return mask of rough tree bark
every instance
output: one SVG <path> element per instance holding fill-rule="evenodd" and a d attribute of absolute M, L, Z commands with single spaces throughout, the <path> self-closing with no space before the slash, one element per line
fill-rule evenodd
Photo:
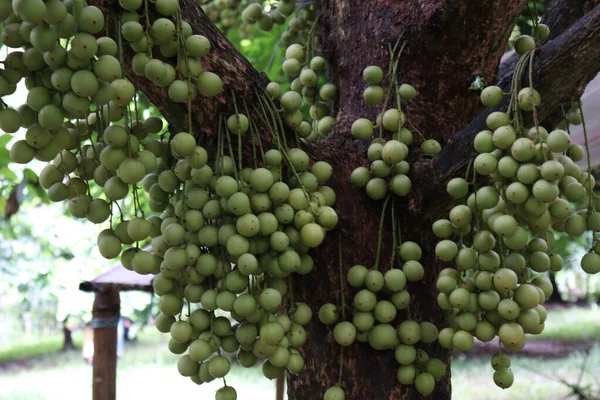
<path fill-rule="evenodd" d="M 413 192 L 407 199 L 396 203 L 401 219 L 403 240 L 411 240 L 421 244 L 426 275 L 422 281 L 408 286 L 412 297 L 410 317 L 443 326 L 446 317 L 436 305 L 435 279 L 443 265 L 435 260 L 432 245 L 435 241 L 430 228 L 433 221 L 446 213 L 451 203 L 444 190 L 446 180 L 464 169 L 473 152 L 470 141 L 483 126 L 488 111 L 483 111 L 476 94 L 467 89 L 476 76 L 504 85 L 510 81 L 514 67 L 514 59 L 498 66 L 513 25 L 526 4 L 527 0 L 483 0 L 470 2 L 455 0 L 321 0 L 320 5 L 321 44 L 331 65 L 332 79 L 339 87 L 338 113 L 332 136 L 308 150 L 314 158 L 331 162 L 335 172 L 331 184 L 337 194 L 336 210 L 340 218 L 339 228 L 329 234 L 323 246 L 314 252 L 315 270 L 306 277 L 292 279 L 295 299 L 309 304 L 315 314 L 322 303 L 338 303 L 340 288 L 338 245 L 341 241 L 344 273 L 354 264 L 373 265 L 381 203 L 372 201 L 349 184 L 350 173 L 358 165 L 367 165 L 365 147 L 350 136 L 351 122 L 360 117 L 375 118 L 377 110 L 362 101 L 362 69 L 368 65 L 388 66 L 388 44 L 393 45 L 402 33 L 406 46 L 400 61 L 399 81 L 410 83 L 418 89 L 420 95 L 406 106 L 406 116 L 426 137 L 439 140 L 446 148 L 433 159 L 419 156 L 418 145 L 411 149 Z M 546 117 L 562 104 L 573 99 L 600 69 L 600 7 L 597 0 L 555 0 L 548 10 L 548 22 L 553 34 L 536 55 L 534 81 L 544 100 L 539 115 Z M 215 99 L 199 99 L 193 103 L 194 132 L 202 143 L 210 144 L 216 130 L 216 116 L 232 114 L 231 94 L 251 103 L 254 90 L 259 90 L 267 84 L 266 76 L 257 72 L 223 37 L 193 1 L 181 0 L 184 20 L 192 25 L 194 32 L 209 37 L 214 49 L 203 63 L 206 70 L 214 70 L 223 78 L 224 92 Z M 376 352 L 366 344 L 356 344 L 345 350 L 343 384 L 348 400 L 381 399 L 415 399 L 420 397 L 413 388 L 397 385 L 393 352 Z M 288 395 L 291 400 L 320 399 L 327 387 L 336 383 L 339 369 L 339 348 L 333 340 L 331 330 L 315 321 L 307 328 L 308 340 L 301 350 L 306 360 L 305 371 L 297 376 L 289 376 Z M 127 75 L 161 111 L 175 132 L 186 129 L 187 107 L 167 101 L 166 89 L 156 88 L 127 68 Z M 450 398 L 450 372 L 438 384 L 431 398 L 442 400 Z M 391 231 L 388 220 L 383 238 L 383 260 L 389 260 L 391 252 Z M 436 345 L 427 345 L 425 350 L 449 364 L 450 354 Z M 114 13 L 118 8 L 115 0 L 91 0 L 107 13 Z M 350 304 L 354 291 L 345 288 L 345 297 Z M 389 264 L 384 262 L 379 270 L 388 270 Z"/>
<path fill-rule="evenodd" d="M 68 326 L 68 321 L 69 317 L 68 316 L 62 321 L 63 341 L 63 345 L 61 349 L 61 351 L 66 351 L 73 350 L 77 349 L 73 341 L 71 328 L 70 330 Z"/>

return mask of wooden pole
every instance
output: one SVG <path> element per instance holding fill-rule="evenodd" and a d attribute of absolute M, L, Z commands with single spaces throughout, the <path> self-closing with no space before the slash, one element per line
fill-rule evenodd
<path fill-rule="evenodd" d="M 284 400 L 284 386 L 285 374 L 280 374 L 276 379 L 276 400 Z"/>
<path fill-rule="evenodd" d="M 93 307 L 93 313 L 92 326 L 94 330 L 93 383 L 93 400 L 116 400 L 116 376 L 117 354 L 117 326 L 120 315 L 120 304 L 119 291 L 117 286 L 109 285 L 96 292 Z"/>

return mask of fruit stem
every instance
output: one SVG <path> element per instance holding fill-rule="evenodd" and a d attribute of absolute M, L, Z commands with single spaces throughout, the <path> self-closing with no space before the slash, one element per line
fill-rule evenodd
<path fill-rule="evenodd" d="M 341 387 L 343 370 L 343 346 L 340 345 L 340 364 L 338 382 L 338 387 Z"/>
<path fill-rule="evenodd" d="M 570 129 L 570 125 L 567 118 L 566 114 L 564 110 L 564 106 L 561 105 L 561 110 L 563 118 L 563 121 L 565 124 L 567 132 L 569 135 L 571 134 Z"/>
<path fill-rule="evenodd" d="M 408 122 L 412 129 L 420 136 L 423 141 L 427 140 L 426 139 L 422 133 L 416 128 L 408 118 L 406 118 L 406 122 Z"/>
<path fill-rule="evenodd" d="M 218 149 L 217 160 L 220 162 L 216 165 L 218 172 L 218 174 L 222 175 L 224 166 L 224 142 L 222 128 L 222 123 L 223 119 L 222 114 L 219 119 L 218 130 Z"/>
<path fill-rule="evenodd" d="M 289 299 L 290 297 L 290 305 L 289 314 L 291 315 L 293 311 L 296 307 L 295 306 L 295 301 L 294 297 L 293 286 L 292 278 L 290 275 L 288 278 L 289 295 L 290 294 Z"/>
<path fill-rule="evenodd" d="M 238 111 L 237 103 L 235 95 L 235 94 L 232 90 L 232 94 L 234 106 L 234 110 L 235 112 L 238 131 L 241 131 L 236 135 L 238 135 L 237 140 L 238 138 L 238 168 L 241 174 L 242 168 L 242 144 L 241 127 L 241 123 Z"/>
<path fill-rule="evenodd" d="M 397 243 L 397 230 L 395 214 L 395 202 L 392 202 L 391 214 L 392 224 L 392 254 L 390 260 L 390 264 L 391 268 L 393 268 L 394 260 L 396 255 Z"/>
<path fill-rule="evenodd" d="M 587 165 L 588 181 L 592 172 L 591 161 L 591 154 L 590 154 L 587 130 L 584 114 L 580 101 L 577 101 L 580 113 L 582 120 L 582 127 L 584 135 L 585 144 L 587 159 Z M 589 203 L 588 210 L 589 213 L 593 213 L 594 209 L 592 205 L 593 195 L 594 197 L 593 187 L 590 187 Z M 590 184 L 588 182 L 588 187 Z"/>
<path fill-rule="evenodd" d="M 251 121 L 250 126 L 251 132 L 253 136 L 253 140 L 252 138 L 253 143 L 255 142 L 255 138 L 254 136 L 255 134 L 257 140 L 258 140 L 259 149 L 261 154 L 261 160 L 262 158 L 263 162 L 265 157 L 261 139 L 254 121 Z M 255 161 L 257 158 L 255 154 L 255 156 Z"/>
<path fill-rule="evenodd" d="M 268 103 L 268 108 L 269 112 L 275 123 L 275 128 L 278 124 L 279 132 L 275 131 L 278 135 L 280 131 L 282 135 L 283 142 L 286 150 L 289 148 L 288 146 L 282 121 L 279 114 L 275 114 L 273 110 L 276 110 L 275 104 L 274 104 L 269 96 L 262 96 L 263 101 Z"/>
<path fill-rule="evenodd" d="M 81 144 L 82 142 L 80 139 L 78 142 L 78 151 L 82 159 L 82 161 L 84 160 L 84 156 Z M 87 195 L 91 197 L 91 193 L 89 185 L 86 181 Z M 80 131 L 80 126 L 79 128 L 80 123 L 80 119 L 77 119 L 76 122 L 76 128 L 79 133 Z M 86 130 L 87 128 L 87 118 L 86 120 Z M 121 218 L 123 215 L 121 211 L 121 213 Z"/>
<path fill-rule="evenodd" d="M 320 15 L 316 17 L 316 18 L 312 25 L 308 35 L 307 43 L 307 47 L 310 52 L 311 59 L 314 55 L 314 38 L 315 36 L 317 23 L 320 16 Z M 308 50 L 306 60 L 308 61 Z"/>
<path fill-rule="evenodd" d="M 475 207 L 475 222 L 476 230 L 478 231 L 480 227 L 479 208 L 477 205 L 476 201 L 477 197 L 477 183 L 476 181 L 477 177 L 477 173 L 475 169 L 473 169 L 473 181 L 472 179 L 474 197 Z"/>
<path fill-rule="evenodd" d="M 378 270 L 380 258 L 381 254 L 382 240 L 383 225 L 385 217 L 385 213 L 387 206 L 388 203 L 390 199 L 391 195 L 388 194 L 384 202 L 380 219 L 378 235 L 378 237 L 376 259 L 374 267 L 375 270 Z"/>
<path fill-rule="evenodd" d="M 383 106 L 380 114 L 383 121 L 383 114 L 386 110 L 387 105 L 392 91 L 396 84 L 396 79 L 397 69 L 400 57 L 406 44 L 406 42 L 403 43 L 397 55 L 394 57 L 394 53 L 403 35 L 401 34 L 396 43 L 393 49 L 390 49 L 391 53 L 390 56 L 390 67 L 388 71 L 389 79 L 389 86 Z M 379 137 L 382 138 L 383 134 L 383 125 L 382 121 L 379 125 Z M 398 102 L 398 108 L 400 111 L 400 105 Z"/>
<path fill-rule="evenodd" d="M 531 51 L 531 55 L 529 61 L 529 83 L 531 91 L 530 93 L 532 97 L 532 105 L 533 119 L 535 124 L 536 132 L 536 137 L 540 138 L 538 137 L 540 136 L 539 127 L 539 123 L 537 114 L 537 110 L 534 99 L 533 84 L 533 68 L 534 54 L 536 49 L 535 49 Z"/>
<path fill-rule="evenodd" d="M 345 297 L 344 286 L 345 288 L 344 281 L 343 265 L 342 252 L 342 236 L 341 231 L 338 234 L 338 256 L 339 262 L 340 284 L 340 297 L 341 311 L 342 319 L 345 320 Z"/>
<path fill-rule="evenodd" d="M 150 31 L 151 25 L 149 15 L 148 0 L 144 0 L 145 14 L 146 24 L 145 35 L 148 43 L 148 47 L 147 48 L 149 57 L 152 58 L 152 48 L 150 35 Z"/>
<path fill-rule="evenodd" d="M 181 56 L 183 50 L 183 56 L 187 73 L 187 81 L 188 85 L 187 90 L 188 91 L 187 95 L 188 117 L 189 133 L 193 135 L 192 120 L 192 114 L 191 101 L 192 99 L 190 70 L 189 65 L 189 59 L 186 52 L 185 47 L 185 41 L 183 35 L 183 31 L 181 27 L 182 23 L 181 11 L 178 8 L 177 15 L 177 25 L 178 47 L 178 61 Z M 238 123 L 239 126 L 239 120 Z"/>
<path fill-rule="evenodd" d="M 528 3 L 527 7 L 531 16 L 532 25 L 532 29 L 534 34 L 533 36 L 536 44 L 539 42 L 538 31 L 537 27 L 539 23 L 538 19 L 539 20 L 537 12 L 537 4 L 536 0 L 533 0 L 533 8 L 530 7 Z"/>

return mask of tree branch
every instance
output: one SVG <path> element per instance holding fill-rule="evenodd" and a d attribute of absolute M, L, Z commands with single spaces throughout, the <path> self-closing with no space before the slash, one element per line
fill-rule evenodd
<path fill-rule="evenodd" d="M 562 104 L 571 101 L 576 93 L 592 80 L 600 68 L 600 48 L 597 44 L 600 39 L 600 4 L 562 34 L 540 48 L 535 55 L 533 80 L 535 88 L 541 93 L 542 103 L 538 111 L 538 119 L 543 120 Z M 476 134 L 481 130 L 485 129 L 485 120 L 492 111 L 505 110 L 509 99 L 505 99 L 504 104 L 494 109 L 486 109 L 466 127 L 454 135 L 432 162 L 436 175 L 436 182 L 444 182 L 459 171 L 464 170 L 475 152 L 472 146 L 472 142 Z M 498 85 L 505 90 L 509 87 L 512 76 L 512 71 L 500 77 Z"/>
<path fill-rule="evenodd" d="M 576 22 L 600 3 L 600 0 L 553 0 L 544 13 L 542 18 L 542 22 L 552 28 L 551 29 L 550 35 L 547 40 L 551 40 L 558 36 Z"/>
<path fill-rule="evenodd" d="M 561 34 L 571 26 L 578 21 L 587 13 L 600 3 L 600 0 L 554 0 L 545 11 L 542 17 L 542 22 L 550 27 L 550 35 L 545 41 L 549 41 L 555 38 Z M 518 55 L 514 55 L 500 65 L 498 75 L 503 76 L 513 71 L 518 59 Z"/>
<path fill-rule="evenodd" d="M 230 95 L 234 94 L 240 108 L 243 101 L 250 103 L 253 96 L 253 91 L 265 87 L 269 81 L 266 75 L 255 70 L 246 58 L 236 50 L 229 40 L 222 34 L 200 7 L 192 0 L 179 0 L 183 20 L 192 25 L 193 33 L 207 37 L 211 44 L 211 49 L 207 56 L 202 58 L 202 66 L 204 71 L 211 71 L 217 73 L 223 81 L 223 91 L 214 98 L 207 98 L 199 94 L 192 104 L 192 117 L 194 133 L 201 141 L 205 141 L 207 136 L 216 136 L 219 115 L 230 115 L 234 113 Z M 152 83 L 146 78 L 135 74 L 131 67 L 131 61 L 135 53 L 129 46 L 124 46 L 125 71 L 127 77 L 160 111 L 169 123 L 171 132 L 188 131 L 188 119 L 187 104 L 176 103 L 170 100 L 167 93 L 167 88 L 161 88 Z M 118 16 L 120 11 L 118 3 L 113 0 L 89 0 L 89 4 L 97 6 L 105 13 L 107 21 L 112 22 L 108 16 Z M 109 33 L 114 39 L 116 36 L 116 26 L 111 24 Z M 159 16 L 152 9 L 150 19 L 152 21 Z M 168 60 L 172 65 L 176 65 L 176 57 Z"/>

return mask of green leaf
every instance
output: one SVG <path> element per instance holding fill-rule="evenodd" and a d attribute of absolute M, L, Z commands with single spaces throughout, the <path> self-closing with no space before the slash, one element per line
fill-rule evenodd
<path fill-rule="evenodd" d="M 8 142 L 12 140 L 13 138 L 13 136 L 9 134 L 5 134 L 1 136 L 0 137 L 0 147 L 1 147 L 5 148 Z"/>
<path fill-rule="evenodd" d="M 32 170 L 28 168 L 25 168 L 23 172 L 24 179 L 28 182 L 35 183 L 37 183 L 39 179 L 36 173 Z"/>
<path fill-rule="evenodd" d="M 4 215 L 6 207 L 7 201 L 6 197 L 2 196 L 0 196 L 0 214 Z"/>
<path fill-rule="evenodd" d="M 10 157 L 10 153 L 8 149 L 4 148 L 0 148 L 0 167 L 8 166 L 11 162 Z"/>
<path fill-rule="evenodd" d="M 4 167 L 0 167 L 0 176 L 1 176 L 11 181 L 17 181 L 18 179 L 17 175 L 6 166 L 2 166 Z"/>

